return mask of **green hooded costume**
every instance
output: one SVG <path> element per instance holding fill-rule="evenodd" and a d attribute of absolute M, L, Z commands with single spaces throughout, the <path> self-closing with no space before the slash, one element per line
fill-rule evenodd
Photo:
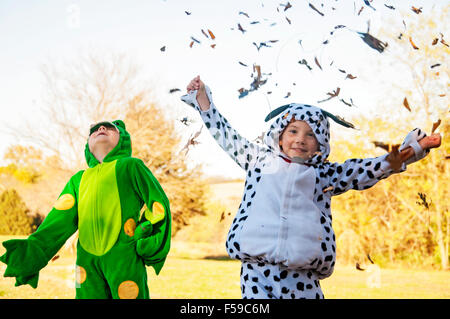
<path fill-rule="evenodd" d="M 70 236 L 79 230 L 79 239 L 77 245 L 76 276 L 76 298 L 149 298 L 145 265 L 150 266 L 159 274 L 170 248 L 171 230 L 171 218 L 169 201 L 160 185 L 151 172 L 140 159 L 131 157 L 131 139 L 122 120 L 113 121 L 120 134 L 119 142 L 100 164 L 90 151 L 87 143 L 85 149 L 85 155 L 89 168 L 73 175 L 67 184 L 50 212 L 38 229 L 26 239 L 16 239 L 3 242 L 6 252 L 0 259 L 7 266 L 4 277 L 16 277 L 16 286 L 27 284 L 37 288 L 39 272 L 59 250 Z M 144 203 L 148 207 L 140 219 L 140 213 Z"/>

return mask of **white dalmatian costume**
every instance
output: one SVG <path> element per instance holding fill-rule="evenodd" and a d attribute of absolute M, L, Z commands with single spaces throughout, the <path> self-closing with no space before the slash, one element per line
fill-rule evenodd
<path fill-rule="evenodd" d="M 213 137 L 235 162 L 245 170 L 247 174 L 242 201 L 229 231 L 226 246 L 229 257 L 242 261 L 241 276 L 241 289 L 243 298 L 324 298 L 319 282 L 333 273 L 336 257 L 336 246 L 330 206 L 332 196 L 341 194 L 351 189 L 362 190 L 369 188 L 379 181 L 394 173 L 386 160 L 387 154 L 376 158 L 358 159 L 350 159 L 341 164 L 326 161 L 330 151 L 329 142 L 330 138 L 328 116 L 335 116 L 317 107 L 303 104 L 292 104 L 285 106 L 285 110 L 277 117 L 264 137 L 264 145 L 252 143 L 237 133 L 220 113 L 213 103 L 210 89 L 206 86 L 206 92 L 210 102 L 210 108 L 206 111 L 201 110 L 196 99 L 197 91 L 192 91 L 180 98 L 199 111 L 201 117 Z M 311 127 L 319 143 L 320 152 L 308 160 L 294 159 L 289 158 L 279 149 L 279 136 L 294 116 L 295 120 L 303 120 Z M 423 151 L 417 141 L 427 135 L 420 130 L 415 128 L 406 138 L 400 149 L 412 146 L 416 156 L 402 166 L 401 171 L 406 170 L 406 165 L 424 157 L 429 151 Z"/>

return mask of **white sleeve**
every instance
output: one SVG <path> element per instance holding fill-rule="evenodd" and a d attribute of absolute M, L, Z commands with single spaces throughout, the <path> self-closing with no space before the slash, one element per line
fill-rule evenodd
<path fill-rule="evenodd" d="M 258 154 L 262 149 L 258 144 L 252 143 L 242 136 L 234 129 L 231 126 L 225 117 L 217 109 L 212 99 L 212 95 L 210 89 L 206 86 L 206 92 L 211 105 L 207 111 L 202 111 L 196 99 L 197 91 L 192 91 L 187 94 L 182 96 L 181 100 L 199 111 L 201 117 L 209 131 L 222 149 L 241 167 L 245 170 L 254 165 Z"/>

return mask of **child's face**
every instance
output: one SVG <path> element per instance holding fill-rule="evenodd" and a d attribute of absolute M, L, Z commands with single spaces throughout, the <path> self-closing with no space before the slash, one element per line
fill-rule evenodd
<path fill-rule="evenodd" d="M 300 121 L 296 120 L 289 123 L 289 125 L 285 128 L 280 137 L 280 146 L 283 152 L 291 158 L 295 157 L 299 157 L 306 160 L 312 157 L 319 149 L 319 145 L 314 133 L 310 127 L 305 121 Z"/>
<path fill-rule="evenodd" d="M 98 129 L 91 134 L 88 141 L 90 151 L 94 154 L 100 150 L 106 150 L 111 151 L 116 146 L 118 142 L 120 137 L 119 133 L 115 127 L 110 127 L 101 125 Z"/>

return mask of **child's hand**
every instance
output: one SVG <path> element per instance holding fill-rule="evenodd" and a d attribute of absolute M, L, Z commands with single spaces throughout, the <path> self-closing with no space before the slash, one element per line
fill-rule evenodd
<path fill-rule="evenodd" d="M 441 135 L 438 133 L 433 133 L 432 135 L 428 136 L 425 137 L 418 142 L 421 147 L 425 150 L 427 149 L 436 148 L 440 146 L 441 144 Z"/>
<path fill-rule="evenodd" d="M 205 111 L 209 109 L 210 103 L 209 99 L 207 96 L 205 88 L 205 84 L 200 80 L 200 76 L 197 76 L 189 83 L 187 87 L 187 91 L 188 93 L 191 91 L 197 90 L 197 97 L 196 95 L 197 101 L 202 111 Z"/>

